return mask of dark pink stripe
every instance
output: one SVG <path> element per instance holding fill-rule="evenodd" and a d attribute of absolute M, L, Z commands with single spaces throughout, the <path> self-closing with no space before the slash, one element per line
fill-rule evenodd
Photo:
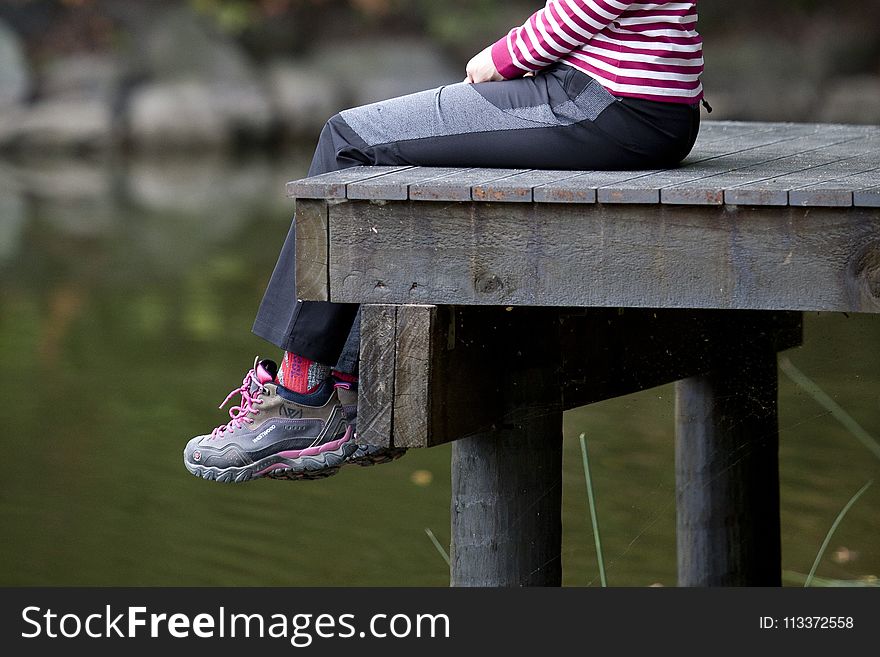
<path fill-rule="evenodd" d="M 651 43 L 659 41 L 663 43 L 670 43 L 678 45 L 695 45 L 702 44 L 702 38 L 698 35 L 691 37 L 683 37 L 661 36 L 652 37 L 650 40 L 646 40 L 644 36 L 618 31 L 603 31 L 602 34 L 607 37 L 622 41 L 643 42 Z"/>
<path fill-rule="evenodd" d="M 702 49 L 691 52 L 683 52 L 664 50 L 652 50 L 640 48 L 635 48 L 624 45 L 617 45 L 598 40 L 592 40 L 588 45 L 593 48 L 598 48 L 625 55 L 629 53 L 652 56 L 660 59 L 664 58 L 685 59 L 702 59 Z"/>
<path fill-rule="evenodd" d="M 662 64 L 654 62 L 645 62 L 629 61 L 609 56 L 601 55 L 590 52 L 576 52 L 572 55 L 579 57 L 595 59 L 623 69 L 649 70 L 653 71 L 685 75 L 690 75 L 699 74 L 703 68 L 702 64 L 695 64 L 691 66 L 667 64 Z"/>
<path fill-rule="evenodd" d="M 662 9 L 640 10 L 628 10 L 622 15 L 626 17 L 637 17 L 641 18 L 645 17 L 664 16 L 688 16 L 696 14 L 696 7 L 691 7 L 687 9 Z"/>
<path fill-rule="evenodd" d="M 595 76 L 616 83 L 652 87 L 659 89 L 671 89 L 692 90 L 698 88 L 700 84 L 699 80 L 688 81 L 666 80 L 659 80 L 653 79 L 611 74 L 588 63 L 582 60 L 576 60 L 577 67 L 589 72 Z"/>
<path fill-rule="evenodd" d="M 624 24 L 620 26 L 620 30 L 637 33 L 658 30 L 673 30 L 683 32 L 693 32 L 694 23 L 684 23 L 686 24 L 667 22 L 656 22 L 653 23 Z"/>
<path fill-rule="evenodd" d="M 560 26 L 561 30 L 572 39 L 580 43 L 585 43 L 586 37 L 574 31 L 571 27 L 566 24 L 560 15 L 555 5 L 550 5 L 550 12 L 556 20 L 556 21 Z M 595 34 L 595 29 L 590 28 L 589 33 L 591 34 Z"/>
<path fill-rule="evenodd" d="M 539 28 L 538 21 L 533 15 L 532 22 L 533 28 L 542 46 L 549 52 L 555 55 L 556 60 L 569 52 L 569 50 L 561 50 L 553 45 L 544 37 Z M 547 24 L 547 20 L 542 20 L 547 33 L 562 47 L 570 47 L 554 30 L 552 26 Z"/>
<path fill-rule="evenodd" d="M 566 53 L 554 49 L 542 39 L 537 24 L 536 16 L 533 15 L 529 21 L 535 34 L 538 39 L 537 43 L 533 40 L 525 29 L 521 30 L 520 35 L 528 51 L 533 57 L 539 61 L 546 62 L 548 65 Z M 556 52 L 556 57 L 550 59 L 539 53 L 537 48 L 539 45 L 552 54 Z"/>

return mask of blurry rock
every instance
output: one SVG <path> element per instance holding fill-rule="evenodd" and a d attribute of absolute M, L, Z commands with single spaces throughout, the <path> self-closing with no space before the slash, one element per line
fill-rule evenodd
<path fill-rule="evenodd" d="M 818 119 L 822 121 L 846 123 L 873 124 L 880 122 L 880 76 L 874 76 L 862 75 L 842 78 L 832 85 L 824 98 L 818 113 Z"/>
<path fill-rule="evenodd" d="M 315 70 L 312 66 L 299 65 L 292 62 L 276 62 L 269 66 L 267 74 L 267 84 L 276 119 L 285 134 L 292 137 L 317 136 L 327 119 L 344 107 L 343 94 L 339 83 L 325 74 Z"/>
<path fill-rule="evenodd" d="M 361 105 L 460 81 L 464 76 L 463 65 L 457 68 L 450 65 L 443 54 L 429 41 L 409 38 L 396 40 L 382 39 L 323 43 L 311 56 L 310 68 L 340 83 L 346 92 L 348 105 Z"/>
<path fill-rule="evenodd" d="M 88 98 L 99 99 L 112 104 L 117 94 L 123 73 L 119 59 L 106 55 L 84 54 L 59 57 L 48 64 L 42 72 L 39 86 L 41 95 L 54 98 Z"/>
<path fill-rule="evenodd" d="M 140 62 L 144 74 L 160 80 L 206 80 L 230 83 L 254 81 L 254 71 L 243 52 L 232 41 L 213 30 L 190 10 L 181 8 L 168 11 L 158 17 L 146 31 L 142 45 L 143 55 Z"/>
<path fill-rule="evenodd" d="M 168 146 L 187 146 L 225 143 L 230 137 L 219 108 L 213 105 L 210 89 L 206 84 L 195 82 L 149 84 L 134 92 L 129 102 L 127 123 L 130 136 L 136 145 L 157 148 Z"/>
<path fill-rule="evenodd" d="M 27 96 L 30 86 L 30 76 L 25 58 L 17 35 L 1 21 L 0 24 L 0 109 L 22 102 Z"/>
<path fill-rule="evenodd" d="M 113 120 L 109 105 L 101 100 L 85 98 L 51 99 L 30 106 L 0 113 L 0 147 L 13 147 L 30 152 L 62 152 L 88 150 L 104 150 L 112 144 Z"/>
<path fill-rule="evenodd" d="M 270 101 L 256 84 L 236 85 L 220 83 L 193 81 L 163 82 L 147 85 L 135 91 L 129 101 L 126 123 L 132 143 L 139 148 L 153 151 L 174 150 L 198 147 L 220 147 L 228 145 L 237 137 L 263 138 L 268 133 L 272 119 Z"/>

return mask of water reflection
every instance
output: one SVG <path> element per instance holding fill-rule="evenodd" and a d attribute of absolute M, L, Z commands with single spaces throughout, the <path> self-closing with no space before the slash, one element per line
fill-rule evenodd
<path fill-rule="evenodd" d="M 8 411 L 2 440 L 9 464 L 0 483 L 0 584 L 209 585 L 447 585 L 447 567 L 423 531 L 429 527 L 443 544 L 449 540 L 449 448 L 415 451 L 396 463 L 376 468 L 346 470 L 329 480 L 297 483 L 263 481 L 241 486 L 223 486 L 193 478 L 182 468 L 179 455 L 187 439 L 224 419 L 215 406 L 238 381 L 255 354 L 272 355 L 275 350 L 250 334 L 249 326 L 289 222 L 290 207 L 283 194 L 284 180 L 304 174 L 309 158 L 305 151 L 279 160 L 222 161 L 50 162 L 0 166 L 0 388 Z M 564 473 L 565 582 L 574 586 L 597 582 L 577 435 L 587 433 L 610 583 L 621 585 L 674 584 L 675 569 L 672 390 L 669 386 L 567 413 Z M 798 387 L 781 378 L 783 559 L 785 570 L 805 574 L 837 512 L 880 465 L 846 430 Z M 788 355 L 876 437 L 880 432 L 880 322 L 874 317 L 812 314 L 806 320 L 806 346 Z M 880 573 L 877 518 L 878 486 L 868 491 L 842 523 L 818 574 L 848 581 Z"/>

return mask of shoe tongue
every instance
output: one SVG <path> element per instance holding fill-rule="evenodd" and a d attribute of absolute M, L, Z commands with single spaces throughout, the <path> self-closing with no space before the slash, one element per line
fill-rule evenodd
<path fill-rule="evenodd" d="M 275 380 L 278 372 L 278 365 L 273 361 L 268 359 L 264 359 L 257 364 L 256 371 L 257 380 L 262 384 L 276 381 Z"/>

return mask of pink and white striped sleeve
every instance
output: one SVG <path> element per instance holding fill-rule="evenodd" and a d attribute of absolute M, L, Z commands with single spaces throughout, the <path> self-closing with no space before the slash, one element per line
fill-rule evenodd
<path fill-rule="evenodd" d="M 533 72 L 545 68 L 573 50 L 583 45 L 620 16 L 630 5 L 634 4 L 633 0 L 548 0 L 544 8 L 536 12 L 521 26 L 515 28 L 492 45 L 491 53 L 496 69 L 506 79 L 520 77 L 527 72 Z"/>

